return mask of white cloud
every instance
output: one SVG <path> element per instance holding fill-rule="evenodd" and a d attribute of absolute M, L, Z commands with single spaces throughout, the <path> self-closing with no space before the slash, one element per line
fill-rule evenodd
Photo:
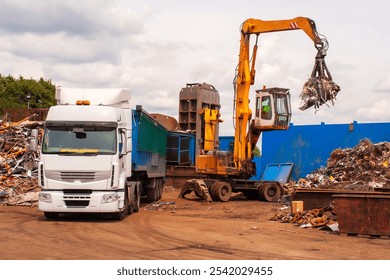
<path fill-rule="evenodd" d="M 44 1 L 34 1 L 33 5 L 30 1 L 20 0 L 16 1 L 2 0 L 2 9 L 0 9 L 0 29 L 6 32 L 15 33 L 36 33 L 51 34 L 61 32 L 86 36 L 103 32 L 114 34 L 123 34 L 125 29 L 128 33 L 136 34 L 141 32 L 146 14 L 148 14 L 148 10 L 140 11 L 136 11 L 129 9 L 130 5 L 124 1 L 106 1 L 102 0 L 86 1 L 69 0 L 67 1 L 58 0 Z"/>
<path fill-rule="evenodd" d="M 369 107 L 365 107 L 359 108 L 356 112 L 356 119 L 363 119 L 367 121 L 372 121 L 376 122 L 381 121 L 390 121 L 390 100 L 388 99 L 382 99 L 372 104 L 371 103 Z"/>
<path fill-rule="evenodd" d="M 375 84 L 375 90 L 381 92 L 389 92 L 390 94 L 390 74 L 384 78 L 379 81 Z"/>

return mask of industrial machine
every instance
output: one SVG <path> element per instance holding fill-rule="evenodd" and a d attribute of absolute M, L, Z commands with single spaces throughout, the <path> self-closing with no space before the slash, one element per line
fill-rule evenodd
<path fill-rule="evenodd" d="M 281 196 L 283 192 L 281 185 L 276 182 L 254 181 L 248 179 L 255 174 L 255 167 L 252 154 L 260 135 L 264 131 L 288 129 L 291 117 L 290 95 L 288 89 L 282 88 L 265 88 L 256 91 L 255 100 L 256 106 L 254 116 L 249 106 L 250 100 L 249 91 L 255 80 L 255 66 L 259 35 L 263 33 L 285 31 L 301 29 L 307 34 L 314 43 L 317 53 L 315 59 L 315 64 L 310 77 L 303 87 L 301 97 L 303 104 L 300 109 L 305 110 L 311 107 L 318 109 L 321 105 L 334 102 L 340 88 L 333 80 L 324 60 L 328 47 L 328 43 L 325 37 L 317 32 L 315 22 L 309 18 L 299 17 L 289 20 L 279 20 L 265 21 L 257 19 L 248 19 L 241 25 L 241 34 L 239 59 L 234 80 L 234 121 L 235 130 L 233 152 L 216 150 L 217 145 L 210 145 L 210 136 L 203 150 L 203 154 L 198 155 L 196 161 L 196 169 L 198 173 L 206 175 L 206 179 L 199 179 L 187 180 L 179 196 L 183 197 L 192 190 L 199 196 L 210 201 L 229 201 L 232 192 L 241 192 L 250 199 L 254 197 L 270 201 L 277 201 Z M 218 109 L 204 109 L 199 113 L 203 115 L 205 135 L 213 135 L 213 141 L 218 143 L 218 135 L 215 128 L 219 121 L 220 115 Z M 250 46 L 252 34 L 256 36 L 252 52 Z"/>

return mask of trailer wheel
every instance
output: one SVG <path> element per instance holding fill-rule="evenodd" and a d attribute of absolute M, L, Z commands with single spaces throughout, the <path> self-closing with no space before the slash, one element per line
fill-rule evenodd
<path fill-rule="evenodd" d="M 148 188 L 147 191 L 147 202 L 150 203 L 157 201 L 158 201 L 158 188 Z"/>
<path fill-rule="evenodd" d="M 160 193 L 159 199 L 161 199 L 164 191 L 164 181 L 161 179 L 159 179 L 159 183 Z"/>
<path fill-rule="evenodd" d="M 59 213 L 57 212 L 44 212 L 44 214 L 45 218 L 50 220 L 54 220 L 58 219 L 59 215 Z"/>
<path fill-rule="evenodd" d="M 275 183 L 265 183 L 259 187 L 259 194 L 260 200 L 264 200 L 268 202 L 276 202 L 280 199 L 282 194 L 282 190 L 279 184 Z"/>
<path fill-rule="evenodd" d="M 226 202 L 229 201 L 230 198 L 232 193 L 232 189 L 230 184 L 226 182 L 221 181 L 217 181 L 211 186 L 210 190 L 210 194 L 213 200 L 218 201 Z"/>
<path fill-rule="evenodd" d="M 145 184 L 146 190 L 147 202 L 150 203 L 158 201 L 161 197 L 160 191 L 161 187 L 161 180 L 157 178 L 152 178 L 154 179 L 150 179 L 146 185 Z"/>

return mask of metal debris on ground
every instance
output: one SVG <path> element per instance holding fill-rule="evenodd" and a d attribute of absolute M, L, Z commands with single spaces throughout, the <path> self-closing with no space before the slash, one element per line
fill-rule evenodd
<path fill-rule="evenodd" d="M 36 167 L 34 167 L 38 157 L 38 153 L 26 150 L 29 143 L 31 130 L 42 126 L 42 122 L 28 121 L 32 116 L 17 122 L 7 122 L 0 119 L 0 205 L 35 205 L 38 200 L 38 195 L 39 189 L 36 176 Z"/>
<path fill-rule="evenodd" d="M 278 221 L 286 223 L 290 223 L 299 226 L 303 228 L 312 228 L 325 229 L 333 231 L 337 231 L 337 216 L 334 210 L 333 204 L 330 204 L 325 207 L 321 208 L 317 208 L 309 210 L 305 210 L 301 212 L 292 213 L 292 211 L 285 209 L 279 209 L 276 213 L 270 220 L 273 221 Z"/>
<path fill-rule="evenodd" d="M 144 210 L 161 210 L 174 208 L 174 209 L 176 208 L 175 203 L 176 202 L 171 202 L 157 201 L 159 202 L 154 202 L 145 206 Z"/>

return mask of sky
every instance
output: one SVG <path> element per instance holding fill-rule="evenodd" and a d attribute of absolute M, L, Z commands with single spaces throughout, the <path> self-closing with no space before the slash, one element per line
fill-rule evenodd
<path fill-rule="evenodd" d="M 332 124 L 356 122 L 390 122 L 390 43 L 388 13 L 390 6 L 389 1 L 348 1 L 330 0 L 326 1 L 202 0 L 195 1 L 165 0 L 89 0 L 49 0 L 0 0 L 0 75 L 51 80 L 54 85 L 65 87 L 122 87 L 131 89 L 133 107 L 140 103 L 149 113 L 159 113 L 178 118 L 179 91 L 189 83 L 207 83 L 213 85 L 220 93 L 222 122 L 220 129 L 220 135 L 233 135 L 232 115 L 233 111 L 233 80 L 239 52 L 240 24 L 249 18 L 268 20 L 291 19 L 298 16 L 311 18 L 316 24 L 318 32 L 326 36 L 329 43 L 329 49 L 325 60 L 334 80 L 341 88 L 334 105 L 322 106 L 318 112 L 313 109 L 299 110 L 302 87 L 309 77 L 313 68 L 316 51 L 310 38 L 301 30 L 260 34 L 256 68 L 256 82 L 251 88 L 252 93 L 264 86 L 289 88 L 292 99 L 292 121 L 294 125 L 327 123 Z"/>

